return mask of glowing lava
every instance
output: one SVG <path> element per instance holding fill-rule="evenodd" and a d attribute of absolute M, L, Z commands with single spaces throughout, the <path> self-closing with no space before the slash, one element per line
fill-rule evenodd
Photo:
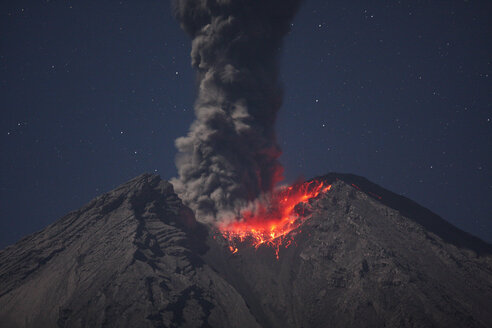
<path fill-rule="evenodd" d="M 326 185 L 321 181 L 314 181 L 299 183 L 289 187 L 280 188 L 267 199 L 262 201 L 257 201 L 248 208 L 242 210 L 239 219 L 230 223 L 219 226 L 220 233 L 229 242 L 229 249 L 233 254 L 237 252 L 239 243 L 248 243 L 252 245 L 256 248 L 264 244 L 274 247 L 277 259 L 281 245 L 287 247 L 292 243 L 292 237 L 289 233 L 300 226 L 309 216 L 304 213 L 303 208 L 297 205 L 305 203 L 330 189 L 332 185 Z"/>

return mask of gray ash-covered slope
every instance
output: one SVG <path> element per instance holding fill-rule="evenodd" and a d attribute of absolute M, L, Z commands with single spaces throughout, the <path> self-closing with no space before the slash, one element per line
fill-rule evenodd
<path fill-rule="evenodd" d="M 210 256 L 209 262 L 216 262 L 216 267 L 223 268 L 222 275 L 239 290 L 262 326 L 287 327 L 492 327 L 492 246 L 454 227 L 428 210 L 405 198 L 397 195 L 354 175 L 332 174 L 319 178 L 333 184 L 331 190 L 310 203 L 308 209 L 313 215 L 296 232 L 294 247 L 280 248 L 279 261 L 272 261 L 274 250 L 262 246 L 256 251 L 249 249 L 240 249 L 238 255 L 226 260 Z M 209 252 L 207 256 L 218 254 Z"/>
<path fill-rule="evenodd" d="M 0 252 L 0 327 L 329 327 L 492 327 L 492 246 L 450 225 L 434 214 L 411 201 L 353 175 L 331 174 L 320 178 L 332 184 L 331 190 L 315 199 L 305 209 L 312 215 L 302 226 L 292 232 L 293 242 L 289 248 L 281 248 L 278 261 L 272 248 L 263 246 L 256 249 L 243 245 L 236 254 L 231 254 L 214 231 L 195 221 L 193 215 L 175 195 L 170 184 L 153 175 L 143 175 L 96 199 L 83 208 L 68 215 L 42 231 L 28 237 Z"/>
<path fill-rule="evenodd" d="M 231 286 L 200 259 L 200 254 L 206 251 L 205 239 L 207 234 L 203 226 L 196 223 L 192 211 L 185 207 L 174 193 L 171 183 L 160 180 L 159 176 L 142 175 L 112 191 L 97 198 L 81 209 L 71 213 L 45 229 L 24 239 L 0 252 L 0 327 L 168 327 L 179 326 L 200 327 L 205 323 L 215 326 L 234 327 L 256 327 L 256 321 L 249 312 L 241 296 Z"/>

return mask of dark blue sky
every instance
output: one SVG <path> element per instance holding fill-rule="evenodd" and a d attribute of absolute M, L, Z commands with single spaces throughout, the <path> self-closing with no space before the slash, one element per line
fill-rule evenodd
<path fill-rule="evenodd" d="M 284 104 L 277 122 L 278 137 L 283 150 L 282 160 L 288 182 L 301 175 L 308 178 L 334 171 L 361 175 L 384 187 L 413 199 L 459 227 L 492 242 L 492 69 L 492 1 L 341 1 L 307 0 L 295 20 L 283 53 L 281 79 L 285 86 Z M 156 172 L 166 179 L 176 176 L 174 139 L 185 134 L 192 120 L 195 82 L 189 59 L 190 41 L 172 17 L 169 1 L 16 1 L 1 1 L 0 8 L 0 231 L 0 248 L 12 243 L 23 236 L 38 230 L 104 192 L 143 172 Z"/>

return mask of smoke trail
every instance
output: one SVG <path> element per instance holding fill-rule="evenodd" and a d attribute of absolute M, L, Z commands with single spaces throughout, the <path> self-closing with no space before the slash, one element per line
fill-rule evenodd
<path fill-rule="evenodd" d="M 282 91 L 278 81 L 278 56 L 283 36 L 289 31 L 290 23 L 302 0 L 174 0 L 175 14 L 182 27 L 192 38 L 191 63 L 198 71 L 198 97 L 195 104 L 196 119 L 191 126 L 188 135 L 177 139 L 175 143 L 179 152 L 176 159 L 179 178 L 172 181 L 176 191 L 187 205 L 194 209 L 198 219 L 204 221 L 215 218 L 219 212 L 233 210 L 246 201 L 252 200 L 262 193 L 270 191 L 282 177 L 282 168 L 278 161 L 281 152 L 276 140 L 274 125 L 277 113 L 281 105 Z"/>

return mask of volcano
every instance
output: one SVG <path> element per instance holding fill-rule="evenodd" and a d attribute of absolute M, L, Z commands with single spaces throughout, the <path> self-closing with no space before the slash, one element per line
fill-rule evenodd
<path fill-rule="evenodd" d="M 196 221 L 193 213 L 176 195 L 171 184 L 154 175 L 144 174 L 101 196 L 42 230 L 0 251 L 0 327 L 420 327 L 492 327 L 492 246 L 454 227 L 430 211 L 359 176 L 332 173 L 286 189 L 276 195 L 277 206 L 256 207 L 254 211 L 243 212 L 241 218 L 223 225 L 208 226 Z"/>

